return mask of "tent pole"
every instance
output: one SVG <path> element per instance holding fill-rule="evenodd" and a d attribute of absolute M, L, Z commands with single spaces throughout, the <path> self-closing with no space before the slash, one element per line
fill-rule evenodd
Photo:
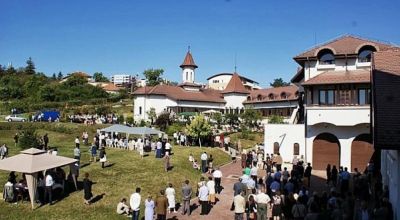
<path fill-rule="evenodd" d="M 31 202 L 32 211 L 34 208 L 34 204 L 36 201 L 37 183 L 37 173 L 33 173 L 29 174 L 26 173 L 25 175 L 27 183 L 29 195 Z"/>

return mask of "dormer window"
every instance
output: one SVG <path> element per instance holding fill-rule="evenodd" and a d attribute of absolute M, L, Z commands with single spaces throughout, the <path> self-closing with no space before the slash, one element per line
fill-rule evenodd
<path fill-rule="evenodd" d="M 251 101 L 251 96 L 247 96 L 247 101 Z"/>
<path fill-rule="evenodd" d="M 272 93 L 268 95 L 268 97 L 271 101 L 272 100 L 274 99 L 274 95 Z"/>
<path fill-rule="evenodd" d="M 332 51 L 328 49 L 322 49 L 318 54 L 318 58 L 320 66 L 321 65 L 330 65 L 335 64 L 335 59 L 334 55 Z"/>
<path fill-rule="evenodd" d="M 257 101 L 261 101 L 262 99 L 262 95 L 260 93 L 257 97 Z"/>
<path fill-rule="evenodd" d="M 282 92 L 281 95 L 281 99 L 287 99 L 287 94 L 284 92 Z"/>
<path fill-rule="evenodd" d="M 372 53 L 376 51 L 375 47 L 367 45 L 367 46 L 362 47 L 359 51 L 358 56 L 358 62 L 360 63 L 371 62 L 371 57 Z"/>

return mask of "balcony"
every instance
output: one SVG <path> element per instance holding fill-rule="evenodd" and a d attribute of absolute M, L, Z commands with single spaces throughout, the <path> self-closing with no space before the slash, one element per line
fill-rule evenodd
<path fill-rule="evenodd" d="M 310 106 L 306 107 L 306 115 L 307 125 L 314 125 L 322 123 L 327 123 L 332 124 L 338 126 L 354 126 L 358 124 L 370 123 L 370 108 L 369 104 L 364 106 Z"/>

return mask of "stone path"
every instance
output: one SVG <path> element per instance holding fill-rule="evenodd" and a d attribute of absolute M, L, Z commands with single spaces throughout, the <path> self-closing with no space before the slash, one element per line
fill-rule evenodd
<path fill-rule="evenodd" d="M 219 167 L 223 174 L 223 178 L 222 179 L 221 184 L 224 188 L 221 193 L 217 197 L 219 200 L 211 209 L 208 215 L 201 216 L 200 213 L 201 208 L 197 198 L 191 199 L 191 205 L 193 206 L 191 216 L 184 215 L 186 216 L 181 215 L 181 210 L 177 210 L 178 213 L 172 213 L 167 216 L 167 219 L 175 220 L 176 219 L 182 220 L 191 219 L 229 219 L 233 218 L 234 214 L 230 209 L 233 199 L 233 184 L 237 181 L 237 177 L 241 175 L 241 164 L 239 159 L 237 163 L 230 163 L 224 166 Z M 191 184 L 195 192 L 195 185 L 198 183 L 191 183 Z"/>

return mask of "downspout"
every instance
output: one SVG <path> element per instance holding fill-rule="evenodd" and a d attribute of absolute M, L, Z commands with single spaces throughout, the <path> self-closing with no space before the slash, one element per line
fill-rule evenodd
<path fill-rule="evenodd" d="M 304 107 L 304 103 L 303 104 L 304 109 L 303 112 L 304 110 L 303 116 L 304 114 L 304 126 L 305 130 L 304 132 L 305 140 L 304 144 L 305 148 L 304 159 L 306 162 L 306 163 L 310 162 L 307 160 L 307 130 L 308 130 L 307 127 L 307 123 L 306 108 Z M 308 79 L 310 79 L 310 62 L 309 57 L 307 57 L 308 65 Z M 313 102 L 313 97 L 311 97 L 311 102 Z M 304 92 L 304 95 L 306 95 L 306 92 Z M 312 94 L 313 94 L 312 90 L 311 93 Z M 303 101 L 304 102 L 304 98 Z"/>

